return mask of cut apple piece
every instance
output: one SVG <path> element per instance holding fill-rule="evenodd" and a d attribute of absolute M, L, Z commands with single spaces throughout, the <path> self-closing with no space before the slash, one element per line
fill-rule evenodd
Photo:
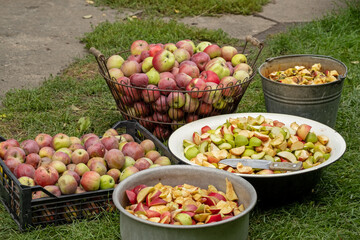
<path fill-rule="evenodd" d="M 256 131 L 254 133 L 254 137 L 256 137 L 262 141 L 263 142 L 265 142 L 269 140 L 269 136 Z"/>
<path fill-rule="evenodd" d="M 231 182 L 226 178 L 226 195 L 227 199 L 231 201 L 238 200 L 238 198 L 233 188 L 233 186 Z"/>
<path fill-rule="evenodd" d="M 225 140 L 218 135 L 214 134 L 211 134 L 210 137 L 211 141 L 217 145 L 218 145 L 224 142 Z"/>
<path fill-rule="evenodd" d="M 202 134 L 206 133 L 211 130 L 211 127 L 210 127 L 207 125 L 201 128 L 201 132 Z"/>
<path fill-rule="evenodd" d="M 222 218 L 221 214 L 215 214 L 217 215 L 212 215 L 208 216 L 208 217 L 205 221 L 205 223 L 209 223 L 221 221 L 222 219 Z"/>
<path fill-rule="evenodd" d="M 188 205 L 184 205 L 182 208 L 183 211 L 186 212 L 195 212 L 198 208 L 196 205 L 192 204 L 186 204 Z"/>
<path fill-rule="evenodd" d="M 199 145 L 201 144 L 202 140 L 199 134 L 200 133 L 194 132 L 193 135 L 193 140 L 194 144 Z"/>
<path fill-rule="evenodd" d="M 298 160 L 299 161 L 304 161 L 309 158 L 310 154 L 305 150 L 296 150 L 294 153 L 296 157 Z"/>
<path fill-rule="evenodd" d="M 220 143 L 222 144 L 218 145 L 219 149 L 223 149 L 228 150 L 232 148 L 232 145 L 230 143 L 224 142 L 225 143 Z"/>
<path fill-rule="evenodd" d="M 291 151 L 300 150 L 304 148 L 304 143 L 300 141 L 297 141 L 292 144 L 291 145 L 290 149 Z"/>
<path fill-rule="evenodd" d="M 174 220 L 180 223 L 182 224 L 180 225 L 192 225 L 192 220 L 191 216 L 185 213 L 178 213 L 174 218 Z"/>
<path fill-rule="evenodd" d="M 206 167 L 215 168 L 217 167 L 214 165 L 215 164 L 217 164 L 215 163 L 214 164 L 210 163 L 205 161 L 202 163 L 202 166 Z"/>
<path fill-rule="evenodd" d="M 137 203 L 139 203 L 145 200 L 146 196 L 153 191 L 154 191 L 154 187 L 146 187 L 142 189 L 141 189 L 137 195 Z"/>
<path fill-rule="evenodd" d="M 216 206 L 219 210 L 220 208 L 220 213 L 224 215 L 229 214 L 232 212 L 233 212 L 234 207 L 236 207 L 236 203 L 235 205 L 230 204 L 233 202 L 225 201 L 219 201 Z"/>
<path fill-rule="evenodd" d="M 251 155 L 251 158 L 254 159 L 261 159 L 265 156 L 265 152 L 259 152 L 261 153 L 256 153 Z"/>
<path fill-rule="evenodd" d="M 270 144 L 273 146 L 277 146 L 284 142 L 285 137 L 283 136 L 285 135 L 279 134 L 277 135 L 276 135 L 274 139 L 271 140 Z"/>
<path fill-rule="evenodd" d="M 221 160 L 227 158 L 228 154 L 228 151 L 224 149 L 217 151 L 213 151 L 211 152 L 215 158 L 216 158 Z"/>
<path fill-rule="evenodd" d="M 210 216 L 210 213 L 198 213 L 200 214 L 195 214 L 194 217 L 195 220 L 199 222 L 203 222 L 207 220 L 206 219 Z"/>
<path fill-rule="evenodd" d="M 199 147 L 199 149 L 200 153 L 204 153 L 207 152 L 209 144 L 207 141 L 205 141 L 201 143 Z"/>
<path fill-rule="evenodd" d="M 245 146 L 240 146 L 242 147 L 238 147 L 230 149 L 229 152 L 234 155 L 240 156 L 245 150 Z"/>
<path fill-rule="evenodd" d="M 207 195 L 210 196 L 217 198 L 220 202 L 220 200 L 225 201 L 226 201 L 226 199 L 222 194 L 215 192 L 211 192 Z"/>
<path fill-rule="evenodd" d="M 326 136 L 322 135 L 318 135 L 317 137 L 319 142 L 324 145 L 327 145 L 329 141 L 329 138 Z"/>
<path fill-rule="evenodd" d="M 128 198 L 131 204 L 135 204 L 136 202 L 136 195 L 133 191 L 127 190 L 125 191 Z"/>
<path fill-rule="evenodd" d="M 297 162 L 297 159 L 293 153 L 286 151 L 282 151 L 276 154 L 278 155 L 278 156 L 282 158 L 284 158 L 288 160 L 293 163 Z"/>
<path fill-rule="evenodd" d="M 306 137 L 310 131 L 311 130 L 311 126 L 310 126 L 306 124 L 301 124 L 298 128 L 296 134 L 297 132 L 297 136 L 298 136 L 303 140 L 307 139 L 306 138 Z"/>
<path fill-rule="evenodd" d="M 159 197 L 155 197 L 157 198 L 152 199 L 148 206 L 164 205 L 168 203 L 168 202 L 163 199 Z"/>
<path fill-rule="evenodd" d="M 146 210 L 146 214 L 148 218 L 151 218 L 158 217 L 159 219 L 160 222 L 160 218 L 161 214 L 159 212 L 151 210 Z"/>

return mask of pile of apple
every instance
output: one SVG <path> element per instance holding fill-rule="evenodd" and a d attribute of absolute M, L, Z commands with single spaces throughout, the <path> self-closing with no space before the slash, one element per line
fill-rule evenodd
<path fill-rule="evenodd" d="M 160 154 L 156 149 L 154 142 L 149 139 L 145 139 L 139 143 L 135 142 L 132 136 L 125 133 L 121 134 L 115 129 L 111 128 L 106 131 L 102 137 L 98 137 L 95 133 L 89 133 L 85 134 L 79 138 L 61 133 L 51 136 L 45 133 L 40 133 L 33 139 L 29 139 L 25 140 L 20 143 L 14 139 L 9 139 L 0 143 L 0 157 L 22 185 L 32 186 L 39 185 L 43 187 L 48 191 L 57 196 L 69 194 L 81 193 L 87 191 L 95 191 L 101 189 L 107 189 L 114 188 L 118 182 L 135 173 L 150 168 L 165 165 L 170 165 L 171 163 L 169 158 Z M 47 197 L 46 193 L 42 191 L 34 192 L 33 198 Z"/>
<path fill-rule="evenodd" d="M 238 204 L 238 198 L 234 190 L 231 182 L 226 179 L 226 193 L 219 191 L 213 185 L 209 185 L 207 190 L 188 184 L 184 184 L 173 187 L 159 183 L 154 186 L 139 185 L 129 190 L 125 190 L 130 204 L 124 208 L 130 213 L 140 218 L 158 223 L 180 225 L 191 225 L 212 223 L 227 219 L 239 214 L 244 210 L 244 204 Z"/>
<path fill-rule="evenodd" d="M 125 60 L 121 55 L 113 55 L 108 58 L 106 65 L 112 80 L 116 82 L 117 96 L 121 103 L 119 107 L 129 115 L 143 120 L 139 122 L 152 131 L 155 136 L 166 139 L 170 134 L 170 130 L 163 126 L 170 125 L 176 128 L 187 122 L 195 120 L 202 116 L 217 115 L 222 113 L 240 94 L 242 90 L 242 83 L 250 79 L 253 72 L 251 67 L 247 63 L 247 58 L 244 54 L 238 53 L 237 49 L 232 46 L 221 46 L 203 41 L 196 46 L 192 40 L 182 40 L 175 43 L 159 44 L 149 44 L 143 40 L 135 40 L 130 47 L 131 55 Z M 150 124 L 154 121 L 164 124 Z"/>
<path fill-rule="evenodd" d="M 265 174 L 282 173 L 282 171 L 274 171 L 266 169 L 262 170 L 256 169 L 238 164 L 236 169 L 224 164 L 219 163 L 220 160 L 230 158 L 262 159 L 279 162 L 290 162 L 295 163 L 301 161 L 304 169 L 319 165 L 329 158 L 332 149 L 327 146 L 329 138 L 323 135 L 318 135 L 310 131 L 312 127 L 306 124 L 298 125 L 295 121 L 288 127 L 283 123 L 277 120 L 267 119 L 261 115 L 255 118 L 251 117 L 230 118 L 223 124 L 212 130 L 209 126 L 202 126 L 201 133 L 193 132 L 192 141 L 183 139 L 184 156 L 193 163 L 203 166 L 222 169 L 233 173 L 252 174 Z"/>

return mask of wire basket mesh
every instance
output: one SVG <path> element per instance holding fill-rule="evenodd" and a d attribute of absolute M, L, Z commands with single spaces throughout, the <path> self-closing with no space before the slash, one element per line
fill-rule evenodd
<path fill-rule="evenodd" d="M 218 85 L 208 85 L 204 88 L 200 89 L 195 86 L 190 89 L 179 88 L 175 89 L 171 89 L 161 88 L 155 85 L 139 86 L 132 85 L 129 78 L 123 77 L 116 79 L 111 76 L 106 64 L 108 59 L 101 52 L 94 48 L 89 49 L 95 57 L 98 63 L 100 73 L 105 80 L 117 105 L 118 110 L 120 111 L 124 119 L 129 120 L 134 119 L 149 130 L 159 139 L 166 140 L 173 131 L 185 124 L 205 117 L 236 112 L 239 103 L 251 82 L 255 76 L 256 71 L 252 71 L 249 77 L 234 81 L 233 79 Z M 255 69 L 257 60 L 263 48 L 263 44 L 258 40 L 251 36 L 246 37 L 243 49 L 239 53 L 245 54 L 250 51 L 246 47 L 251 45 L 257 48 L 253 59 L 248 59 L 248 63 L 251 69 Z M 130 52 L 128 51 L 120 51 L 119 55 Z"/>

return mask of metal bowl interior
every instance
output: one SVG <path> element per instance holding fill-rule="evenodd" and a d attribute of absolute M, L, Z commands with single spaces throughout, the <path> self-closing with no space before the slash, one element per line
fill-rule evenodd
<path fill-rule="evenodd" d="M 292 115 L 272 113 L 243 113 L 229 114 L 205 118 L 189 123 L 175 131 L 169 138 L 168 145 L 171 153 L 183 163 L 193 165 L 197 165 L 184 157 L 182 142 L 186 139 L 191 141 L 194 130 L 200 132 L 201 128 L 206 125 L 215 128 L 225 123 L 228 118 L 246 117 L 250 116 L 255 117 L 262 115 L 266 118 L 283 122 L 288 127 L 293 122 L 300 124 L 304 123 L 313 126 L 311 130 L 318 134 L 324 135 L 329 137 L 329 141 L 328 146 L 332 148 L 331 155 L 329 159 L 323 163 L 317 166 L 303 170 L 278 174 L 259 175 L 255 174 L 233 174 L 239 176 L 240 176 L 248 180 L 256 189 L 260 200 L 277 200 L 284 197 L 275 197 L 279 194 L 280 195 L 284 194 L 284 196 L 291 195 L 292 190 L 296 196 L 300 195 L 314 187 L 320 176 L 320 170 L 339 160 L 346 150 L 346 143 L 342 136 L 333 129 L 323 124 L 313 120 Z M 301 181 L 305 183 L 301 185 L 298 185 Z"/>
<path fill-rule="evenodd" d="M 215 169 L 202 168 L 198 166 L 180 165 L 173 165 L 171 166 L 165 166 L 161 168 L 155 168 L 140 172 L 127 178 L 116 187 L 113 194 L 113 200 L 120 213 L 120 227 L 122 236 L 125 239 L 145 239 L 173 239 L 177 240 L 182 239 L 217 239 L 225 235 L 231 239 L 235 236 L 239 239 L 246 239 L 248 232 L 248 221 L 250 211 L 254 208 L 257 200 L 257 195 L 255 190 L 249 182 L 232 174 L 225 172 L 221 172 Z M 239 198 L 239 203 L 243 203 L 245 207 L 245 211 L 238 215 L 222 221 L 208 224 L 187 226 L 164 224 L 156 223 L 141 219 L 129 213 L 124 208 L 128 203 L 125 190 L 131 189 L 140 184 L 145 184 L 149 186 L 159 183 L 165 184 L 173 186 L 186 183 L 203 188 L 207 188 L 209 184 L 214 185 L 217 189 L 225 192 L 226 188 L 225 179 L 227 178 L 232 182 L 234 189 Z M 142 229 L 141 232 L 135 228 Z"/>

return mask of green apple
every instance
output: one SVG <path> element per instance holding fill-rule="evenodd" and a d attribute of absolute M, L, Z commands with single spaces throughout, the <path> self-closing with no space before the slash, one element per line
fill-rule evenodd
<path fill-rule="evenodd" d="M 123 64 L 124 60 L 120 55 L 112 55 L 112 56 L 108 58 L 106 65 L 109 70 L 113 68 L 119 68 L 119 70 L 122 64 Z"/>
<path fill-rule="evenodd" d="M 204 42 L 200 42 L 197 46 L 196 45 L 195 52 L 203 52 L 203 51 L 207 46 L 212 45 L 212 43 L 207 41 L 202 41 Z"/>
<path fill-rule="evenodd" d="M 157 86 L 160 80 L 160 74 L 155 68 L 151 68 L 147 73 L 146 71 L 146 75 L 147 75 L 149 80 L 148 84 L 156 85 Z"/>
<path fill-rule="evenodd" d="M 100 189 L 107 189 L 114 188 L 115 184 L 115 181 L 112 176 L 105 174 L 100 177 Z"/>
<path fill-rule="evenodd" d="M 170 71 L 173 67 L 175 63 L 175 58 L 174 54 L 167 50 L 164 49 L 155 54 L 155 55 L 153 58 L 152 63 L 155 69 L 159 72 L 161 72 Z"/>
<path fill-rule="evenodd" d="M 245 55 L 243 54 L 237 54 L 233 56 L 231 60 L 231 62 L 234 67 L 239 64 L 242 63 L 247 63 L 247 59 Z"/>
<path fill-rule="evenodd" d="M 234 79 L 235 78 L 242 83 L 250 79 L 250 77 L 249 75 L 246 71 L 242 70 L 238 70 L 240 71 L 236 71 L 233 75 Z"/>
<path fill-rule="evenodd" d="M 152 63 L 153 57 L 148 57 L 144 59 L 142 65 L 142 69 L 143 73 L 144 73 L 148 72 L 152 67 L 153 69 L 153 65 Z"/>

